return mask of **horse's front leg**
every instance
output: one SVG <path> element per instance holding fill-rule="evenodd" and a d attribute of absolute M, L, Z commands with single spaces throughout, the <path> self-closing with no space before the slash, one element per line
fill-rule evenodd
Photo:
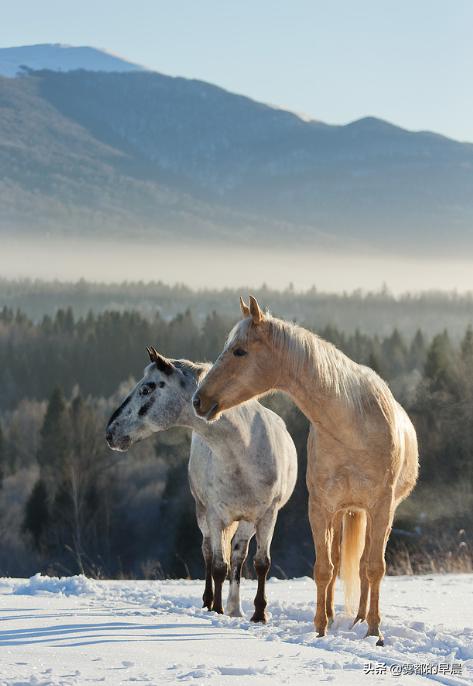
<path fill-rule="evenodd" d="M 334 569 L 333 570 L 332 578 L 327 587 L 326 602 L 326 612 L 329 626 L 333 623 L 334 613 L 334 596 L 336 580 L 340 570 L 341 554 L 341 537 L 343 516 L 343 512 L 341 511 L 335 515 L 333 522 L 333 536 L 331 550 L 331 556 Z"/>
<path fill-rule="evenodd" d="M 226 545 L 226 529 L 223 522 L 217 517 L 208 516 L 207 519 L 210 535 L 212 554 L 212 576 L 214 584 L 214 595 L 213 599 L 212 610 L 223 615 L 222 592 L 222 588 L 228 572 L 228 563 Z"/>
<path fill-rule="evenodd" d="M 253 524 L 245 521 L 240 521 L 238 528 L 232 540 L 232 548 L 230 570 L 230 585 L 226 608 L 227 614 L 234 617 L 243 616 L 240 599 L 240 584 L 242 568 L 247 556 L 249 543 L 255 532 L 255 528 Z"/>
<path fill-rule="evenodd" d="M 212 609 L 213 599 L 212 566 L 212 553 L 210 539 L 209 537 L 204 537 L 202 545 L 202 550 L 205 566 L 205 587 L 203 597 L 203 607 L 206 607 L 209 611 Z"/>
<path fill-rule="evenodd" d="M 202 534 L 202 552 L 205 568 L 205 588 L 202 598 L 204 607 L 211 611 L 213 600 L 212 566 L 212 552 L 210 536 L 206 518 L 206 512 L 204 507 L 198 503 L 196 503 L 196 515 L 199 528 Z"/>
<path fill-rule="evenodd" d="M 258 581 L 257 592 L 254 601 L 255 611 L 250 621 L 266 623 L 267 618 L 265 610 L 267 605 L 267 600 L 265 590 L 266 579 L 271 565 L 270 548 L 276 522 L 278 511 L 276 506 L 265 512 L 263 517 L 256 524 L 256 534 L 257 548 L 254 560 L 254 566 L 257 576 Z"/>
<path fill-rule="evenodd" d="M 325 637 L 328 623 L 327 610 L 327 590 L 333 578 L 334 567 L 331 558 L 331 547 L 333 535 L 333 528 L 332 524 L 333 514 L 329 512 L 324 508 L 313 498 L 309 496 L 309 517 L 316 553 L 316 560 L 314 568 L 314 578 L 317 589 L 317 600 L 316 613 L 314 619 L 315 628 L 319 637 Z"/>

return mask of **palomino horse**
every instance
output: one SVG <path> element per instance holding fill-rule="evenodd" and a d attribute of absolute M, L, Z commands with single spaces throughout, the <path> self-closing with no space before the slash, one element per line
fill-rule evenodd
<path fill-rule="evenodd" d="M 295 447 L 282 419 L 256 401 L 228 411 L 211 425 L 196 416 L 192 407 L 192 395 L 211 365 L 166 359 L 152 348 L 148 351 L 152 362 L 145 370 L 144 376 L 112 416 L 107 427 L 107 441 L 112 449 L 126 450 L 132 443 L 174 426 L 185 426 L 193 429 L 189 466 L 190 487 L 196 503 L 197 521 L 203 537 L 202 549 L 206 570 L 206 583 L 203 598 L 204 606 L 222 614 L 222 586 L 231 562 L 230 587 L 226 610 L 231 616 L 241 616 L 240 593 L 241 568 L 247 556 L 249 541 L 256 532 L 257 550 L 253 561 L 259 581 L 252 621 L 266 622 L 265 580 L 270 566 L 270 546 L 279 509 L 287 502 L 294 488 L 297 472 L 297 456 Z M 212 576 L 215 584 L 215 595 L 212 586 Z"/>
<path fill-rule="evenodd" d="M 193 401 L 196 412 L 209 421 L 215 420 L 224 410 L 274 389 L 287 393 L 312 422 L 308 442 L 307 484 L 309 493 L 309 515 L 316 551 L 314 574 L 317 587 L 317 607 L 314 622 L 319 636 L 325 636 L 328 622 L 333 618 L 333 584 L 340 565 L 339 545 L 340 525 L 343 519 L 342 577 L 344 567 L 348 590 L 361 580 L 358 611 L 354 622 L 368 620 L 368 635 L 378 636 L 378 645 L 384 645 L 380 631 L 379 594 L 381 581 L 385 573 L 385 550 L 396 507 L 413 489 L 418 475 L 418 455 L 416 433 L 404 409 L 397 403 L 386 384 L 374 371 L 351 360 L 334 346 L 302 328 L 263 313 L 252 296 L 249 307 L 240 301 L 244 318 L 233 329 L 219 358 L 201 383 Z"/>

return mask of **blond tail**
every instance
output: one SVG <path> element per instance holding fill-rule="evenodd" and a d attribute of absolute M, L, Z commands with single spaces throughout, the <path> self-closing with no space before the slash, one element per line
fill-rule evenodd
<path fill-rule="evenodd" d="M 227 529 L 223 531 L 223 549 L 222 551 L 225 560 L 229 565 L 231 561 L 232 545 L 232 540 L 237 530 L 239 523 L 238 521 L 231 523 Z"/>
<path fill-rule="evenodd" d="M 341 570 L 340 574 L 344 584 L 345 606 L 346 613 L 352 614 L 357 611 L 360 594 L 360 587 L 359 564 L 365 543 L 366 525 L 366 513 L 363 511 L 348 511 L 344 513 L 343 520 L 342 540 L 341 549 Z"/>

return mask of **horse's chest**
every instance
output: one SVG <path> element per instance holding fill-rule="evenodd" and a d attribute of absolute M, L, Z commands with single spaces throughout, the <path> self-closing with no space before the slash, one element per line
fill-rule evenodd
<path fill-rule="evenodd" d="M 310 490 L 323 499 L 329 501 L 336 508 L 345 505 L 366 505 L 371 493 L 376 492 L 378 483 L 369 470 L 364 470 L 351 465 L 344 466 L 337 469 L 327 468 L 323 465 L 315 465 L 308 477 L 308 485 Z"/>
<path fill-rule="evenodd" d="M 265 509 L 265 504 L 252 483 L 246 477 L 237 466 L 227 467 L 209 462 L 205 469 L 190 469 L 191 488 L 194 494 L 207 509 L 212 509 L 224 521 L 232 521 L 240 519 L 247 519 L 251 522 L 258 517 L 261 509 Z"/>
<path fill-rule="evenodd" d="M 235 481 L 239 481 L 239 475 L 238 470 L 230 469 L 218 464 L 211 456 L 208 460 L 191 460 L 189 467 L 189 475 L 194 486 L 198 490 L 201 495 L 208 494 L 207 497 L 215 495 L 218 491 L 225 492 L 234 490 L 234 485 Z"/>

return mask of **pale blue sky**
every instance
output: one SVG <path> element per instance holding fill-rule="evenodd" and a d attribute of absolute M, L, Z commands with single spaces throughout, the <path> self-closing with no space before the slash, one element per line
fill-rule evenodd
<path fill-rule="evenodd" d="M 0 46 L 53 42 L 102 47 L 138 63 L 168 74 L 199 78 L 265 102 L 279 105 L 331 123 L 344 123 L 366 115 L 378 116 L 410 129 L 429 129 L 463 140 L 473 141 L 473 0 L 324 0 L 233 0 L 133 0 L 24 0 L 1 4 Z"/>

